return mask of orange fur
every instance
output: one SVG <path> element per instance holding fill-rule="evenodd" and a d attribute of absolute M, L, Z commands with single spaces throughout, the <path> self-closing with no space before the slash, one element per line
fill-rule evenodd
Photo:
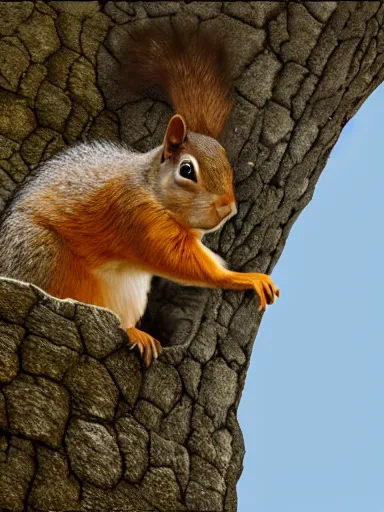
<path fill-rule="evenodd" d="M 132 344 L 138 346 L 146 365 L 162 350 L 159 342 L 134 326 L 144 312 L 152 275 L 159 275 L 185 284 L 239 290 L 254 289 L 260 297 L 260 309 L 264 309 L 279 292 L 268 275 L 254 273 L 244 274 L 227 270 L 219 257 L 204 247 L 200 240 L 202 233 L 220 228 L 236 211 L 233 172 L 224 149 L 217 141 L 232 105 L 232 87 L 225 48 L 215 37 L 206 33 L 157 28 L 151 25 L 132 34 L 134 40 L 121 62 L 125 70 L 125 86 L 132 91 L 158 84 L 164 89 L 177 113 L 169 122 L 163 145 L 145 154 L 138 154 L 112 144 L 84 144 L 73 148 L 45 165 L 45 169 L 20 192 L 0 234 L 0 241 L 11 249 L 0 261 L 0 267 L 12 277 L 20 277 L 36 284 L 58 298 L 68 298 L 112 309 L 119 316 Z M 194 165 L 192 178 L 181 174 L 182 165 Z M 28 254 L 28 258 L 21 258 L 20 254 Z"/>
<path fill-rule="evenodd" d="M 200 286 L 242 290 L 255 289 L 260 297 L 260 305 L 263 310 L 267 303 L 272 303 L 277 290 L 269 277 L 263 274 L 241 273 L 229 271 L 217 264 L 195 234 L 178 223 L 176 218 L 153 202 L 134 200 L 135 194 L 130 197 L 128 205 L 121 180 L 113 180 L 95 194 L 94 199 L 86 204 L 80 204 L 63 218 L 62 214 L 56 216 L 51 212 L 47 225 L 64 239 L 67 247 L 53 276 L 49 292 L 60 297 L 71 297 L 78 300 L 103 306 L 102 286 L 94 275 L 95 269 L 112 260 L 124 260 L 143 270 L 184 283 Z"/>
<path fill-rule="evenodd" d="M 122 86 L 127 90 L 139 91 L 155 85 L 162 87 L 176 112 L 184 117 L 190 130 L 196 132 L 218 138 L 232 107 L 232 83 L 227 52 L 223 42 L 212 34 L 202 30 L 178 28 L 171 25 L 167 28 L 151 23 L 146 27 L 142 27 L 130 33 L 131 39 L 121 57 L 122 67 Z"/>

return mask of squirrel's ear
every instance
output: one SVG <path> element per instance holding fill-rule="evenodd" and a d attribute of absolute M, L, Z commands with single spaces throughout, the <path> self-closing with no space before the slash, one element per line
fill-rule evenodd
<path fill-rule="evenodd" d="M 186 123 L 184 119 L 181 115 L 175 114 L 171 119 L 168 124 L 168 125 L 164 141 L 164 158 L 168 158 L 175 155 L 179 151 L 180 147 L 184 142 L 186 138 L 187 134 L 187 128 Z"/>

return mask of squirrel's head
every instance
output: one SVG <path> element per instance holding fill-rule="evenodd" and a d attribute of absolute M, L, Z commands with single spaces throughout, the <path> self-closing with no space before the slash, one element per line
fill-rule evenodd
<path fill-rule="evenodd" d="M 182 224 L 189 228 L 206 232 L 213 231 L 220 227 L 237 212 L 233 179 L 233 171 L 223 147 L 214 139 L 208 136 L 188 131 L 186 123 L 182 116 L 174 115 L 169 122 L 164 142 L 162 159 L 157 177 L 156 193 L 162 205 L 174 214 Z"/>

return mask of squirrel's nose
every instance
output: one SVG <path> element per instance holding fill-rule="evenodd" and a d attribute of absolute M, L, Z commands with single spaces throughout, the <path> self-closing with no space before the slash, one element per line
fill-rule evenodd
<path fill-rule="evenodd" d="M 218 214 L 221 219 L 223 219 L 229 216 L 229 215 L 233 216 L 237 213 L 237 209 L 236 202 L 232 201 L 232 202 L 224 204 L 219 205 L 219 204 L 216 205 L 216 209 Z"/>

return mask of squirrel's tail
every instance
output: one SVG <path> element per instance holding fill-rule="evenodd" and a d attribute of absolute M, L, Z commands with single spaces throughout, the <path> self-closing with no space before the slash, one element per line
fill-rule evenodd
<path fill-rule="evenodd" d="M 169 99 L 175 112 L 183 116 L 190 130 L 217 138 L 221 132 L 232 106 L 232 83 L 228 56 L 224 44 L 214 36 L 200 30 L 181 30 L 172 26 L 166 29 L 152 24 L 131 34 L 132 40 L 122 57 L 123 87 L 136 92 L 156 85 L 161 87 Z"/>

